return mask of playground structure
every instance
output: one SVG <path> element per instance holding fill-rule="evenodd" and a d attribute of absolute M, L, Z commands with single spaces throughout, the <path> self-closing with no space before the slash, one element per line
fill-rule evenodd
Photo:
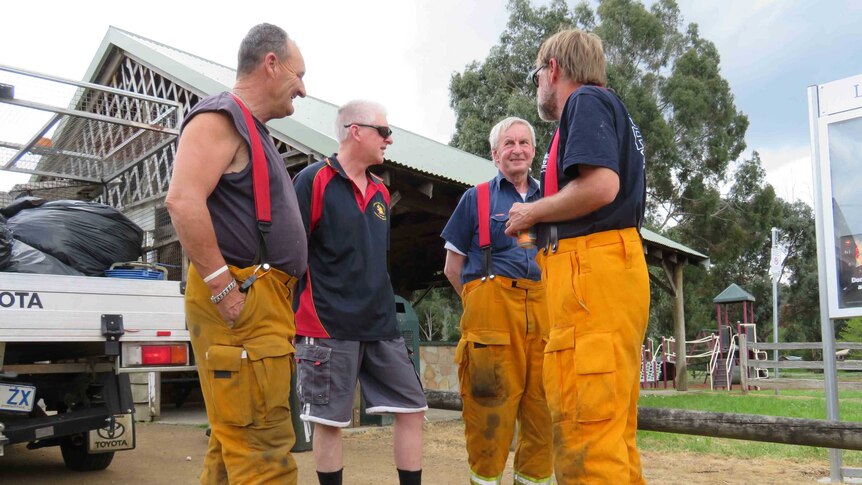
<path fill-rule="evenodd" d="M 756 325 L 754 321 L 754 297 L 736 284 L 732 284 L 713 300 L 717 307 L 717 332 L 702 331 L 695 340 L 685 340 L 685 353 L 686 368 L 698 369 L 702 363 L 705 370 L 704 384 L 709 380 L 710 390 L 721 389 L 731 390 L 733 385 L 741 382 L 741 373 L 745 372 L 746 378 L 755 383 L 757 378 L 768 378 L 768 370 L 757 362 L 767 360 L 767 353 L 754 347 L 747 347 L 747 364 L 744 370 L 740 365 L 739 343 L 740 335 L 745 335 L 748 343 L 757 343 Z M 668 387 L 669 381 L 675 389 L 675 370 L 677 365 L 676 339 L 672 337 L 661 337 L 661 343 L 656 347 L 653 338 L 647 338 L 647 342 L 642 345 L 642 359 L 640 379 L 642 389 Z M 741 319 L 737 320 L 735 326 L 731 325 L 731 313 L 729 305 L 742 303 Z"/>

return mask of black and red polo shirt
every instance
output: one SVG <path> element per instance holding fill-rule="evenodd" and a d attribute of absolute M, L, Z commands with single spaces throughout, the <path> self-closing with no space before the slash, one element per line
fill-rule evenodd
<path fill-rule="evenodd" d="M 299 279 L 294 304 L 297 335 L 310 337 L 365 341 L 394 339 L 400 335 L 396 321 L 394 296 L 387 268 L 390 226 L 390 194 L 381 179 L 366 171 L 368 182 L 364 197 L 334 156 L 306 167 L 294 178 L 294 185 L 308 239 L 308 268 L 305 276 Z"/>

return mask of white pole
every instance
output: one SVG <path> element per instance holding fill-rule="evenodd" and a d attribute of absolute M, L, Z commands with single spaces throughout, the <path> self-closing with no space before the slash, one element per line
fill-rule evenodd
<path fill-rule="evenodd" d="M 818 135 L 818 129 L 819 103 L 817 86 L 810 86 L 808 90 L 809 108 L 809 119 L 812 143 L 811 150 L 814 172 L 815 197 L 814 201 L 819 283 L 819 293 L 822 349 L 822 358 L 824 365 L 824 377 L 827 417 L 827 421 L 840 421 L 837 394 L 837 369 L 835 358 L 834 324 L 829 315 L 826 268 L 827 262 L 826 253 L 825 226 L 822 196 L 822 181 L 819 156 L 820 142 Z M 843 483 L 842 458 L 841 450 L 829 448 L 830 462 L 830 482 L 835 483 Z"/>
<path fill-rule="evenodd" d="M 778 323 L 779 319 L 778 314 L 779 310 L 778 297 L 778 285 L 781 273 L 780 265 L 772 276 L 773 290 L 773 342 L 778 345 L 779 341 L 778 330 L 779 326 Z M 772 242 L 773 254 L 775 254 L 778 247 L 778 229 L 774 227 L 772 229 Z M 774 379 L 778 379 L 779 375 L 779 369 L 777 365 L 779 358 L 779 350 L 774 348 L 774 354 L 773 358 L 776 363 L 776 366 L 773 370 L 774 372 Z M 777 386 L 774 391 L 776 395 L 779 394 L 779 390 Z"/>

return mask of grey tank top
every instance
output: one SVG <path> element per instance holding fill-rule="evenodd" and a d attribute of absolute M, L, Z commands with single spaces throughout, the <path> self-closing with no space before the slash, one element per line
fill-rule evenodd
<path fill-rule="evenodd" d="M 255 118 L 255 124 L 262 142 L 269 169 L 272 227 L 265 239 L 269 262 L 274 267 L 298 278 L 305 273 L 307 262 L 307 239 L 291 179 L 265 125 Z M 223 174 L 216 187 L 207 200 L 207 205 L 211 216 L 220 250 L 227 263 L 239 267 L 247 267 L 253 264 L 259 245 L 259 235 L 255 210 L 251 162 L 241 172 Z M 241 109 L 229 93 L 225 92 L 205 98 L 192 108 L 185 118 L 183 128 L 199 113 L 216 111 L 225 113 L 231 118 L 237 131 L 250 147 L 251 143 Z M 249 161 L 253 157 L 249 147 Z"/>

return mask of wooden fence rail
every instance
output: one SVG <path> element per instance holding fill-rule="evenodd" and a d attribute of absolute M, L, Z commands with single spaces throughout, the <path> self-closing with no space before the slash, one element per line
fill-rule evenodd
<path fill-rule="evenodd" d="M 757 367 L 773 369 L 774 368 L 787 369 L 824 369 L 824 361 L 791 361 L 759 360 L 756 363 Z M 853 361 L 838 361 L 836 364 L 838 370 L 862 370 L 862 361 L 851 360 Z M 749 360 L 749 364 L 752 365 L 753 361 Z M 740 355 L 742 351 L 742 347 L 740 345 Z"/>
<path fill-rule="evenodd" d="M 779 343 L 759 342 L 753 343 L 749 342 L 748 345 L 751 348 L 761 350 L 822 350 L 822 342 L 793 342 Z M 835 348 L 839 349 L 862 350 L 862 343 L 858 342 L 835 342 Z"/>
<path fill-rule="evenodd" d="M 834 422 L 822 420 L 780 417 L 759 415 L 724 413 L 661 408 L 638 407 L 638 429 L 652 431 L 726 438 L 786 444 L 853 450 L 862 450 L 862 423 L 850 422 Z M 458 392 L 427 390 L 425 392 L 429 407 L 441 409 L 462 410 L 462 405 Z"/>
<path fill-rule="evenodd" d="M 748 349 L 761 350 L 822 350 L 822 342 L 804 342 L 786 343 L 748 342 L 746 334 L 740 334 L 739 339 L 740 373 L 740 382 L 743 392 L 747 392 L 749 386 L 755 386 L 765 389 L 824 389 L 824 384 L 822 379 L 753 378 L 745 371 L 750 367 L 770 369 L 799 369 L 820 370 L 824 369 L 824 361 L 778 360 L 760 360 L 754 361 L 748 358 Z M 840 360 L 835 363 L 838 370 L 862 370 L 862 361 L 856 360 Z M 835 342 L 835 349 L 862 350 L 862 343 L 856 342 Z M 837 387 L 841 390 L 862 390 L 862 382 L 839 382 Z"/>

